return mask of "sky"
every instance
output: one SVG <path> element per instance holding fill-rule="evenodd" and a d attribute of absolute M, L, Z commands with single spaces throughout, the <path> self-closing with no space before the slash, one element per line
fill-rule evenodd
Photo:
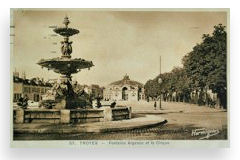
<path fill-rule="evenodd" d="M 86 69 L 76 74 L 73 74 L 73 80 L 77 80 L 81 84 L 98 84 L 103 87 L 114 81 L 122 79 L 124 75 L 128 74 L 131 79 L 145 84 L 147 80 L 155 78 L 159 73 L 160 64 L 159 60 L 161 55 L 161 69 L 162 73 L 171 71 L 175 67 L 182 67 L 182 57 L 191 51 L 194 45 L 201 42 L 201 38 L 203 34 L 211 34 L 215 25 L 220 24 L 227 25 L 227 12 L 213 12 L 205 11 L 200 12 L 146 11 L 83 11 L 71 10 L 60 11 L 14 10 L 12 18 L 12 25 L 16 27 L 11 29 L 11 33 L 15 35 L 11 40 L 13 50 L 13 54 L 11 59 L 12 69 L 17 71 L 21 74 L 25 71 L 27 78 L 40 77 L 46 80 L 58 78 L 61 76 L 55 73 L 51 70 L 43 69 L 36 63 L 42 58 L 47 59 L 61 56 L 60 46 L 60 42 L 63 38 L 60 36 L 51 36 L 55 32 L 48 26 L 62 26 L 63 18 L 67 15 L 70 21 L 69 27 L 80 30 L 79 34 L 70 37 L 70 41 L 73 41 L 72 48 L 73 46 L 72 58 L 82 58 L 89 61 L 93 61 L 94 65 L 90 70 Z"/>

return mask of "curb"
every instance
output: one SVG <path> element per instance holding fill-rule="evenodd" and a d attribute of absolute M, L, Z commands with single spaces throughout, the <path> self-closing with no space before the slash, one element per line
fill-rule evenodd
<path fill-rule="evenodd" d="M 122 131 L 126 131 L 130 130 L 137 129 L 149 128 L 154 127 L 158 125 L 163 125 L 167 123 L 169 121 L 165 120 L 160 122 L 149 124 L 138 126 L 127 127 L 121 128 L 110 128 L 100 129 L 101 134 L 102 133 L 111 132 Z"/>
<path fill-rule="evenodd" d="M 165 112 L 161 111 L 133 111 L 133 114 L 162 114 L 175 113 L 184 113 L 184 111 L 182 110 L 178 110 L 180 111 L 163 111 Z"/>
<path fill-rule="evenodd" d="M 167 123 L 167 120 L 162 120 L 164 121 L 149 124 L 134 126 L 119 128 L 102 128 L 104 129 L 99 128 L 95 128 L 91 129 L 87 128 L 71 129 L 57 129 L 53 130 L 49 129 L 14 129 L 14 134 L 69 134 L 86 133 L 105 133 L 109 132 L 124 131 L 136 129 L 148 128 L 157 126 L 158 125 L 163 125 Z"/>

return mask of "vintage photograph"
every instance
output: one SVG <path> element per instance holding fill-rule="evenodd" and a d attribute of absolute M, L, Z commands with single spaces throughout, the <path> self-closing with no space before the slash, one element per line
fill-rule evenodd
<path fill-rule="evenodd" d="M 205 141 L 211 144 L 217 143 L 217 140 L 229 141 L 228 61 L 229 51 L 229 9 L 197 9 L 193 10 L 173 9 L 166 10 L 154 9 L 11 9 L 10 41 L 11 53 L 11 121 L 12 143 L 32 141 L 43 144 L 50 141 L 59 142 L 68 140 L 70 144 L 87 140 L 96 143 L 100 140 L 104 145 L 116 145 L 122 142 L 137 142 L 151 145 L 150 141 L 164 142 L 170 140 L 179 140 L 200 142 Z"/>

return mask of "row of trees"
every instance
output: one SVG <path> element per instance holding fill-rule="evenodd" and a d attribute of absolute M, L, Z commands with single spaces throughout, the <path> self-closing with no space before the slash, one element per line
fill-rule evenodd
<path fill-rule="evenodd" d="M 185 55 L 182 60 L 183 67 L 178 67 L 174 68 L 171 72 L 161 74 L 152 80 L 147 81 L 145 85 L 145 94 L 148 99 L 152 98 L 153 99 L 159 97 L 160 92 L 164 101 L 178 101 L 183 102 L 196 103 L 200 105 L 206 105 L 213 106 L 217 104 L 226 109 L 227 103 L 227 78 L 226 74 L 227 64 L 226 62 L 227 58 L 227 35 L 225 26 L 220 24 L 215 26 L 212 35 L 206 34 L 202 35 L 202 42 L 193 47 L 193 50 Z M 162 83 L 160 85 L 158 82 L 159 77 L 162 79 Z"/>

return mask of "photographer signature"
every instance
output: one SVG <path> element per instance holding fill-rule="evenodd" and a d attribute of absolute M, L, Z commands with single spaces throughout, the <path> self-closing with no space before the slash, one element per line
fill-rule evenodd
<path fill-rule="evenodd" d="M 219 130 L 215 129 L 211 129 L 202 128 L 198 129 L 192 130 L 192 134 L 190 135 L 195 136 L 204 135 L 204 137 L 199 138 L 200 140 L 205 139 L 209 139 L 211 137 L 220 133 Z"/>

